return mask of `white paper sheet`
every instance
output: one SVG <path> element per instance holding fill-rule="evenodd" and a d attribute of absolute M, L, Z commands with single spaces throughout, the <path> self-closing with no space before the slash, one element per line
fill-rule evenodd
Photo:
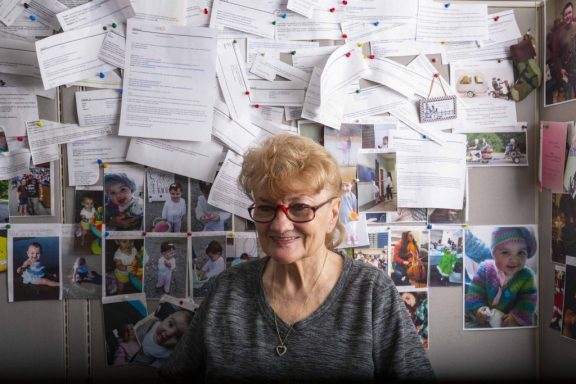
<path fill-rule="evenodd" d="M 296 13 L 288 11 L 282 11 L 278 14 L 287 14 L 287 18 L 276 17 L 276 39 L 281 40 L 319 40 L 326 39 L 335 40 L 342 39 L 342 32 L 340 26 L 339 20 L 336 19 L 332 22 L 326 21 L 320 22 L 305 17 Z"/>
<path fill-rule="evenodd" d="M 306 91 L 306 95 L 301 116 L 306 119 L 320 123 L 338 130 L 342 122 L 344 106 L 348 103 L 344 94 L 340 99 L 339 94 L 325 97 L 322 101 L 320 87 L 321 75 L 321 71 L 318 67 L 314 67 L 308 87 Z"/>
<path fill-rule="evenodd" d="M 152 167 L 162 170 L 209 182 L 213 181 L 223 150 L 222 146 L 214 142 L 193 142 L 162 140 L 158 140 L 139 138 L 133 138 L 130 143 L 127 155 L 127 160 Z"/>
<path fill-rule="evenodd" d="M 22 136 L 26 136 L 26 121 L 34 120 L 38 120 L 38 107 L 36 95 L 30 90 L 11 87 L 0 87 L 0 126 L 3 126 L 6 137 Z"/>
<path fill-rule="evenodd" d="M 108 31 L 100 49 L 98 57 L 103 61 L 120 69 L 124 69 L 125 63 L 126 37 L 126 28 L 124 24 L 120 24 L 117 28 Z"/>
<path fill-rule="evenodd" d="M 503 83 L 513 84 L 514 78 L 511 60 L 503 60 L 499 61 L 463 62 L 451 63 L 451 83 L 466 105 L 467 116 L 464 124 L 460 124 L 456 129 L 460 132 L 480 132 L 499 127 L 515 127 L 517 122 L 516 104 L 512 99 L 508 100 L 507 86 Z M 503 88 L 495 93 L 494 83 Z M 465 84 L 465 76 L 468 76 L 469 83 Z"/>
<path fill-rule="evenodd" d="M 284 81 L 276 81 L 272 82 L 264 80 L 250 80 L 250 88 L 251 92 L 250 97 L 252 104 L 275 106 L 301 106 L 304 104 L 305 92 L 305 86 L 302 82 Z"/>
<path fill-rule="evenodd" d="M 404 102 L 406 98 L 388 87 L 381 85 L 374 86 L 361 89 L 358 93 L 355 91 L 349 94 L 351 101 L 345 107 L 343 120 L 348 123 L 352 123 L 357 119 L 363 117 L 382 114 L 393 110 Z"/>
<path fill-rule="evenodd" d="M 330 56 L 339 46 L 323 46 L 325 47 L 303 48 L 297 49 L 292 56 L 292 62 L 294 67 L 304 70 L 311 73 L 314 67 L 318 67 L 321 69 L 324 67 L 327 61 Z"/>
<path fill-rule="evenodd" d="M 213 0 L 187 0 L 186 13 L 186 25 L 190 26 L 203 27 L 208 27 L 210 20 L 210 15 L 211 13 Z"/>
<path fill-rule="evenodd" d="M 34 165 L 41 164 L 50 161 L 57 160 L 61 157 L 58 148 L 58 144 L 63 144 L 77 140 L 86 139 L 107 135 L 113 133 L 113 127 L 109 125 L 107 126 L 97 126 L 81 127 L 76 124 L 66 124 L 45 120 L 41 120 L 41 124 L 37 121 L 28 121 L 26 124 L 28 139 Z M 56 148 L 56 156 L 54 159 L 54 148 Z"/>
<path fill-rule="evenodd" d="M 186 25 L 186 12 L 187 0 L 171 0 L 168 2 L 164 2 L 156 0 L 131 0 L 132 6 L 136 14 L 134 18 L 151 22 L 181 25 Z"/>
<path fill-rule="evenodd" d="M 38 60 L 35 45 L 33 42 L 11 39 L 0 39 L 0 73 L 5 73 L 18 75 L 31 76 L 40 78 L 40 70 L 38 64 Z"/>
<path fill-rule="evenodd" d="M 126 161 L 126 155 L 130 139 L 127 137 L 121 137 L 114 135 L 103 136 L 85 140 L 79 140 L 67 144 L 68 176 L 69 176 L 68 183 L 71 186 L 94 185 L 98 182 L 100 174 L 100 165 L 97 160 L 110 163 L 113 162 L 122 162 Z"/>
<path fill-rule="evenodd" d="M 398 207 L 407 208 L 433 208 L 462 209 L 464 196 L 466 168 L 465 156 L 466 152 L 466 135 L 443 134 L 444 144 L 440 145 L 430 140 L 423 139 L 409 131 L 403 131 L 396 134 L 394 143 L 396 150 L 396 163 Z"/>
<path fill-rule="evenodd" d="M 244 61 L 238 44 L 233 42 L 218 42 L 218 55 L 216 65 L 216 71 L 221 90 L 229 110 L 230 116 L 234 119 L 244 118 L 249 119 L 251 109 L 250 104 L 250 86 Z"/>
<path fill-rule="evenodd" d="M 480 46 L 486 46 L 516 40 L 522 37 L 522 36 L 515 18 L 514 10 L 508 10 L 488 15 L 487 21 L 489 32 L 489 38 L 485 41 L 480 41 L 478 42 Z"/>
<path fill-rule="evenodd" d="M 22 174 L 26 173 L 29 169 L 30 165 L 31 155 L 29 150 L 22 151 L 13 151 L 2 153 L 0 153 L 0 180 L 7 180 Z"/>
<path fill-rule="evenodd" d="M 118 125 L 120 117 L 121 95 L 117 90 L 106 90 L 80 91 L 75 93 L 77 111 L 79 126 L 110 125 Z"/>
<path fill-rule="evenodd" d="M 445 3 L 435 2 L 432 0 L 420 0 L 418 8 L 417 34 L 415 39 L 423 41 L 447 42 L 454 41 L 471 41 L 478 40 L 482 41 L 488 39 L 488 27 L 486 23 L 487 15 L 487 4 L 470 4 L 448 3 L 449 6 L 445 6 Z"/>
<path fill-rule="evenodd" d="M 114 67 L 98 59 L 98 54 L 106 33 L 100 26 L 94 26 L 86 28 L 62 33 L 42 39 L 36 42 L 36 49 L 40 71 L 45 89 L 48 89 L 90 77 L 113 69 Z"/>
<path fill-rule="evenodd" d="M 4 86 L 9 87 L 16 87 L 22 89 L 28 89 L 33 93 L 37 95 L 45 97 L 51 99 L 55 99 L 57 91 L 57 87 L 49 90 L 45 90 L 40 77 L 23 76 L 4 73 L 0 75 L 0 80 L 4 81 Z"/>
<path fill-rule="evenodd" d="M 370 44 L 371 53 L 377 58 L 404 56 L 407 56 L 421 54 L 439 54 L 443 57 L 442 61 L 445 62 L 444 56 L 445 54 L 445 46 L 439 43 L 421 42 L 422 41 L 409 40 L 400 42 L 392 41 L 393 42 L 379 40 L 377 41 L 371 41 Z"/>
<path fill-rule="evenodd" d="M 21 5 L 25 0 L 0 0 L 0 21 L 5 25 L 10 26 L 17 19 L 20 14 L 25 8 Z"/>
<path fill-rule="evenodd" d="M 25 9 L 10 26 L 5 26 L 0 23 L 0 32 L 6 33 L 14 36 L 26 38 L 28 40 L 33 40 L 38 37 L 45 37 L 53 34 L 53 28 L 47 24 L 38 19 L 34 20 L 31 19 L 32 13 Z"/>
<path fill-rule="evenodd" d="M 276 19 L 274 9 L 270 9 L 269 2 L 261 0 L 254 0 L 250 2 L 222 0 L 214 0 L 212 8 L 210 23 L 210 28 L 218 28 L 225 27 L 267 38 L 274 39 L 275 26 L 272 22 Z"/>
<path fill-rule="evenodd" d="M 504 59 L 510 57 L 510 51 L 509 49 L 510 45 L 517 43 L 517 40 L 507 42 L 494 44 L 482 47 L 479 47 L 476 42 L 461 42 L 447 43 L 445 44 L 446 58 L 447 58 L 446 63 L 451 63 L 461 61 L 472 61 L 474 62 L 484 60 Z"/>
<path fill-rule="evenodd" d="M 215 75 L 216 59 L 216 33 L 213 29 L 195 27 L 160 25 L 129 19 L 127 33 L 127 59 L 124 77 L 124 87 L 119 135 L 180 140 L 210 141 L 213 107 L 217 89 Z"/>
<path fill-rule="evenodd" d="M 99 74 L 77 81 L 67 84 L 67 86 L 74 86 L 95 88 L 106 89 L 122 89 L 122 78 L 114 71 L 109 71 L 104 73 L 104 78 Z"/>
<path fill-rule="evenodd" d="M 252 203 L 251 199 L 240 190 L 237 180 L 240 173 L 243 160 L 242 156 L 236 154 L 228 150 L 224 161 L 215 179 L 210 192 L 208 200 L 208 204 L 229 212 L 246 219 L 251 220 L 248 213 L 247 209 Z"/>
<path fill-rule="evenodd" d="M 320 81 L 321 99 L 323 101 L 327 98 L 332 97 L 339 92 L 343 91 L 345 87 L 355 82 L 364 77 L 369 71 L 367 64 L 361 49 L 358 45 L 345 44 L 331 54 L 322 70 Z"/>
<path fill-rule="evenodd" d="M 64 31 L 83 28 L 97 24 L 100 28 L 105 25 L 110 25 L 113 23 L 121 23 L 134 16 L 135 13 L 130 0 L 93 0 L 88 3 L 70 9 L 70 10 L 57 14 L 58 20 Z"/>
<path fill-rule="evenodd" d="M 57 18 L 57 14 L 68 10 L 68 7 L 56 0 L 26 0 L 27 7 L 24 11 L 23 14 L 29 17 L 33 15 L 35 18 L 34 22 L 46 25 L 55 30 L 59 30 L 61 27 Z"/>
<path fill-rule="evenodd" d="M 260 38 L 256 38 L 248 37 L 246 40 L 246 47 L 247 57 L 246 59 L 247 67 L 251 67 L 253 62 L 257 55 L 262 54 L 273 57 L 278 58 L 278 53 L 290 53 L 294 51 L 297 52 L 301 49 L 306 48 L 318 47 L 320 42 L 304 41 L 283 41 Z"/>
<path fill-rule="evenodd" d="M 260 77 L 269 81 L 274 81 L 277 75 L 285 79 L 293 81 L 301 82 L 306 85 L 308 84 L 310 78 L 310 74 L 304 71 L 294 67 L 280 60 L 266 57 L 268 56 L 258 55 L 254 61 L 250 70 L 250 72 Z"/>

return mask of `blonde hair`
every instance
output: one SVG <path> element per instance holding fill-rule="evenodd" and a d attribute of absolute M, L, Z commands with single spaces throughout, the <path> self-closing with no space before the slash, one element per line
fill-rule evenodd
<path fill-rule="evenodd" d="M 308 138 L 290 134 L 279 134 L 268 139 L 258 147 L 248 150 L 244 155 L 244 159 L 239 179 L 240 186 L 247 195 L 253 198 L 256 192 L 265 192 L 268 197 L 279 200 L 296 191 L 304 191 L 315 194 L 327 189 L 334 196 L 340 196 L 340 191 L 342 180 L 338 164 L 329 152 L 322 146 Z M 345 231 L 343 225 L 338 222 L 334 230 L 326 235 L 325 243 L 328 248 L 333 248 L 342 242 Z"/>

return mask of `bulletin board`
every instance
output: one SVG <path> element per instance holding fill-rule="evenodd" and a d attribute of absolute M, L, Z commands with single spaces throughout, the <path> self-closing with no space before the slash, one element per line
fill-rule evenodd
<path fill-rule="evenodd" d="M 143 366 L 107 367 L 103 336 L 102 305 L 100 300 L 77 300 L 7 303 L 6 274 L 0 274 L 0 312 L 6 314 L 0 318 L 0 328 L 4 337 L 0 347 L 3 370 L 0 374 L 2 379 L 34 380 L 40 371 L 45 382 L 62 382 L 63 377 L 72 382 L 106 383 L 111 381 L 144 382 L 152 381 L 155 369 Z M 430 313 L 430 348 L 428 355 L 439 380 L 461 379 L 484 380 L 509 378 L 531 380 L 556 374 L 560 370 L 568 376 L 575 376 L 576 369 L 569 356 L 574 347 L 546 329 L 552 296 L 548 276 L 553 276 L 553 268 L 547 260 L 549 238 L 547 232 L 540 230 L 540 327 L 502 331 L 463 331 L 462 306 L 463 295 L 460 287 L 430 288 L 429 300 L 433 309 Z M 541 108 L 540 92 L 534 92 L 517 105 L 518 120 L 527 122 L 529 167 L 507 167 L 469 168 L 468 225 L 527 224 L 538 224 L 545 229 L 549 223 L 539 221 L 550 216 L 550 194 L 539 194 L 536 189 L 539 112 Z M 489 13 L 513 8 L 521 32 L 531 31 L 535 36 L 541 36 L 542 8 L 529 1 L 510 1 L 506 2 L 486 1 L 490 6 Z M 68 123 L 76 122 L 75 94 L 77 87 L 61 87 L 57 99 L 53 101 L 41 98 L 40 118 Z M 56 200 L 54 222 L 72 223 L 74 212 L 74 189 L 66 186 L 66 157 L 55 167 L 57 180 L 55 194 L 63 198 Z M 542 119 L 559 120 L 574 120 L 574 107 L 569 104 L 544 111 Z M 436 66 L 445 78 L 449 76 L 447 68 L 440 65 L 438 60 Z M 235 230 L 241 230 L 242 220 L 237 220 Z M 157 302 L 152 299 L 147 307 L 154 308 Z M 26 218 L 19 218 L 16 222 L 26 222 Z"/>

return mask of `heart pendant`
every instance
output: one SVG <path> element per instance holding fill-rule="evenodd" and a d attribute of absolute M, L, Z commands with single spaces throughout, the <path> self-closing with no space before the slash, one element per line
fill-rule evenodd
<path fill-rule="evenodd" d="M 276 347 L 276 351 L 279 356 L 280 356 L 284 355 L 287 351 L 287 347 L 284 345 L 279 345 Z"/>

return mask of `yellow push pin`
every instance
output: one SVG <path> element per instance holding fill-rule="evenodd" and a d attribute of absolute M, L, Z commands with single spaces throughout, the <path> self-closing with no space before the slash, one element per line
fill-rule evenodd
<path fill-rule="evenodd" d="M 106 162 L 105 161 L 102 165 L 102 169 L 103 168 L 105 169 L 109 167 L 109 164 Z"/>
<path fill-rule="evenodd" d="M 38 127 L 42 127 L 44 125 L 43 121 L 39 120 L 40 121 L 36 121 L 38 122 L 36 123 Z"/>
<path fill-rule="evenodd" d="M 362 48 L 364 44 L 361 42 L 356 45 L 360 48 Z"/>

